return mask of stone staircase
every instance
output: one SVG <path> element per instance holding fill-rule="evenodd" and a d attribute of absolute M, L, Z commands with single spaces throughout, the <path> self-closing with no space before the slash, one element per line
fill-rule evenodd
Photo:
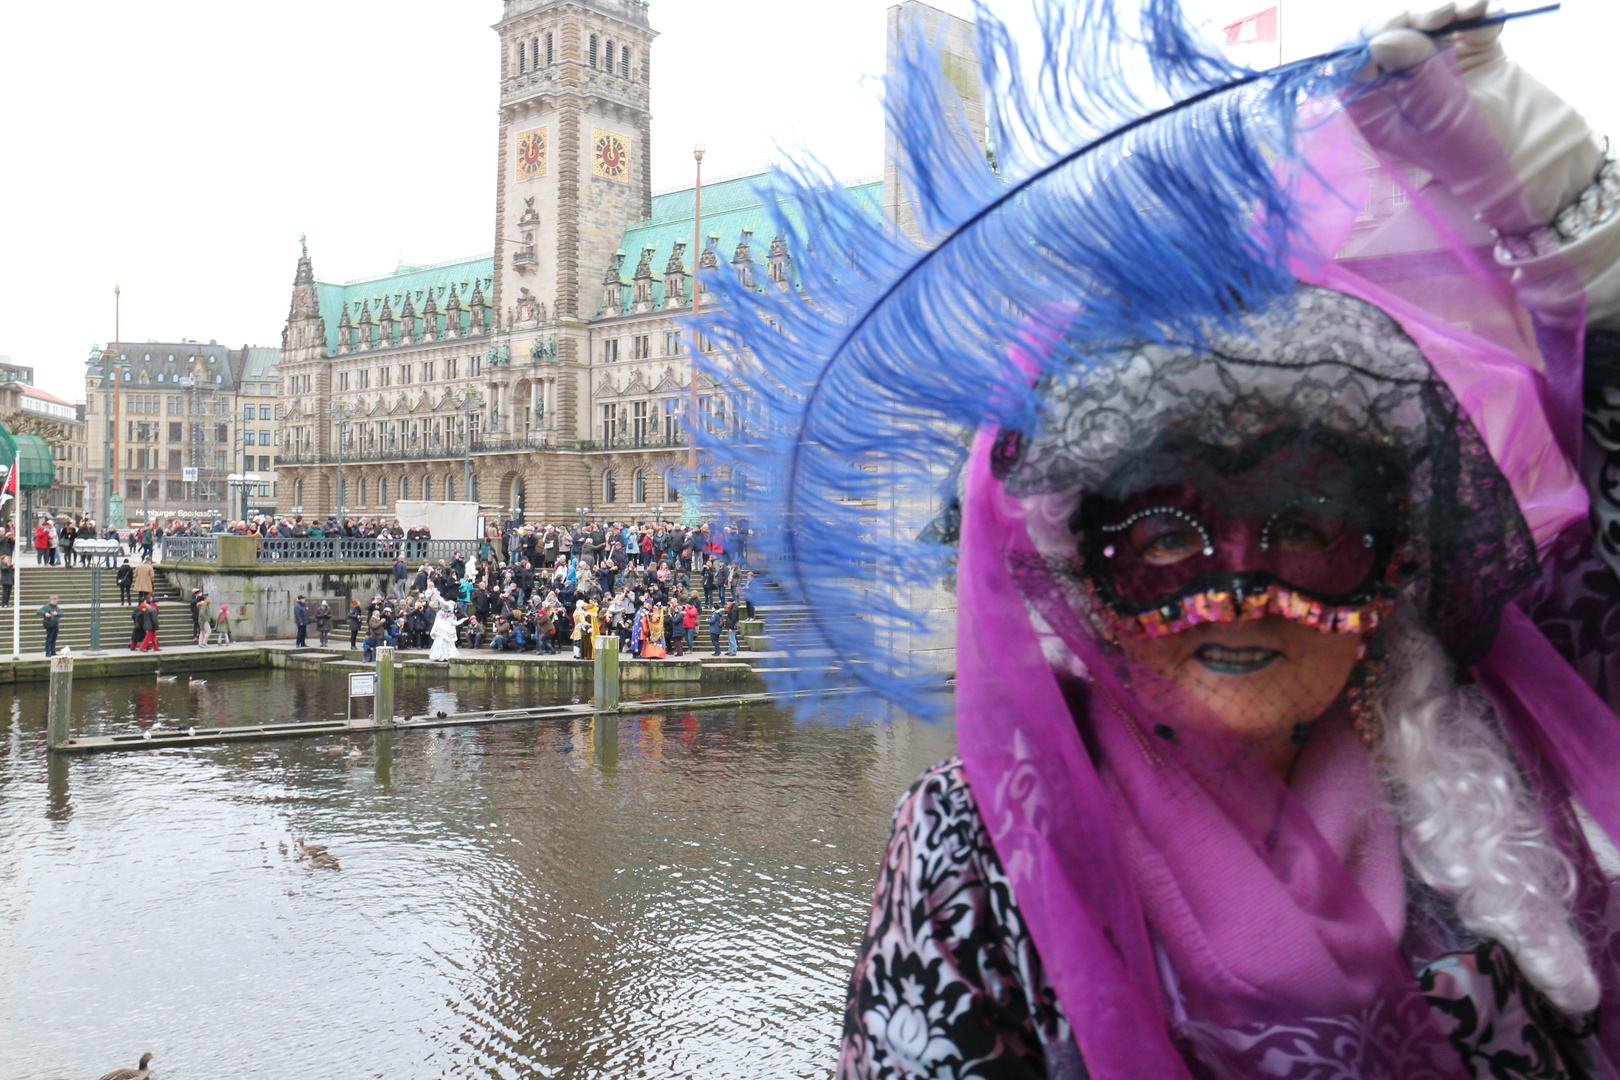
<path fill-rule="evenodd" d="M 70 647 L 75 653 L 87 650 L 90 644 L 91 572 L 89 568 L 39 567 L 25 561 L 21 569 L 21 644 L 23 653 L 41 653 L 44 647 L 44 631 L 36 611 L 54 594 L 63 613 L 57 648 Z M 189 611 L 185 599 L 159 569 L 155 576 L 156 597 L 160 607 L 160 626 L 158 637 L 160 646 L 193 644 Z M 113 569 L 101 570 L 101 648 L 125 650 L 131 637 L 133 604 L 125 607 L 118 602 L 119 594 Z M 0 608 L 0 642 L 9 656 L 12 611 Z"/>

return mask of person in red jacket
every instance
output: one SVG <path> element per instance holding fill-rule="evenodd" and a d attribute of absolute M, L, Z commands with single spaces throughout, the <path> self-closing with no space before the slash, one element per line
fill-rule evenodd
<path fill-rule="evenodd" d="M 157 636 L 157 632 L 159 625 L 159 606 L 155 600 L 149 600 L 143 606 L 142 626 L 145 632 L 141 639 L 139 651 L 160 651 Z"/>
<path fill-rule="evenodd" d="M 36 550 L 36 562 L 42 565 L 47 562 L 50 545 L 50 534 L 42 518 L 37 526 L 33 543 Z"/>

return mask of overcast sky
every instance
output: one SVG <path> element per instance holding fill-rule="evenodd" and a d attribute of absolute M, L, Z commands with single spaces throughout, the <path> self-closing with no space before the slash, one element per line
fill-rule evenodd
<path fill-rule="evenodd" d="M 0 228 L 0 353 L 36 367 L 40 385 L 73 401 L 83 397 L 83 361 L 91 345 L 113 337 L 113 285 L 123 285 L 123 341 L 211 339 L 233 346 L 279 344 L 301 235 L 307 233 L 318 276 L 338 281 L 392 270 L 398 260 L 430 263 L 492 250 L 497 40 L 490 27 L 501 16 L 502 0 L 280 0 L 268 5 L 210 0 L 79 0 L 71 4 L 10 4 L 0 42 L 0 145 L 6 148 Z M 776 145 L 809 146 L 841 176 L 852 179 L 881 172 L 882 131 L 877 98 L 887 0 L 652 0 L 654 190 L 690 184 L 692 143 L 705 142 L 708 178 L 754 170 L 773 159 Z M 1600 130 L 1620 132 L 1620 103 L 1612 73 L 1620 15 L 1616 0 L 1565 0 L 1563 12 L 1526 21 L 1510 31 L 1509 50 L 1583 109 Z M 1341 0 L 1287 0 L 1284 31 L 1319 49 L 1341 40 L 1384 6 Z M 1238 18 L 1271 0 L 1200 0 L 1215 22 Z M 936 6 L 967 15 L 969 0 L 936 0 Z"/>

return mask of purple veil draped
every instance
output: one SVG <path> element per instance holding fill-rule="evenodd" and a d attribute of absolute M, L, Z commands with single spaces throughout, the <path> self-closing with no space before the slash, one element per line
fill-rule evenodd
<path fill-rule="evenodd" d="M 996 430 L 976 437 L 965 475 L 958 578 L 957 725 L 964 770 L 1091 1075 L 1100 1079 L 1202 1075 L 1273 1077 L 1468 1077 L 1401 952 L 1406 903 L 1398 837 L 1367 753 L 1344 726 L 1331 724 L 1305 748 L 1289 785 L 1219 732 L 1185 716 L 1174 741 L 1153 736 L 1165 702 L 1126 675 L 1088 628 L 1069 585 L 1043 567 L 1041 499 L 1011 495 L 995 473 Z M 1491 258 L 1490 239 L 1427 173 L 1379 159 L 1344 112 L 1325 108 L 1306 129 L 1305 167 L 1286 180 L 1321 258 L 1295 261 L 1299 280 L 1367 300 L 1397 320 L 1455 396 L 1510 486 L 1540 551 L 1585 520 L 1586 496 L 1571 455 L 1579 419 L 1580 293 L 1572 274 L 1542 267 L 1535 290 L 1518 290 Z M 1602 985 L 1599 1037 L 1606 1077 L 1620 1061 L 1620 940 L 1613 935 L 1613 896 L 1575 822 L 1572 799 L 1610 836 L 1620 836 L 1620 721 L 1517 608 L 1507 607 L 1489 655 L 1474 667 L 1560 845 L 1581 875 L 1575 917 Z M 1065 331 L 1045 317 L 1008 354 L 1009 370 L 1039 371 Z M 1421 74 L 1454 114 L 1468 111 L 1456 67 L 1442 55 Z M 1370 95 L 1349 113 L 1369 125 L 1427 122 Z M 1478 168 L 1494 168 L 1488 135 L 1471 143 Z M 1541 309 L 1525 305 L 1524 296 L 1561 298 Z M 1484 127 L 1477 115 L 1445 122 Z"/>

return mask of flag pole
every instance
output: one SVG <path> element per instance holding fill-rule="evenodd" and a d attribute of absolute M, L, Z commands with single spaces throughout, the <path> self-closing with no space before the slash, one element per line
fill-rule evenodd
<path fill-rule="evenodd" d="M 7 475 L 6 488 L 16 490 L 10 499 L 13 537 L 13 562 L 14 588 L 12 598 L 13 623 L 12 632 L 12 658 L 14 662 L 21 660 L 20 639 L 20 619 L 21 597 L 20 585 L 22 560 L 21 555 L 18 507 L 20 503 L 20 449 L 14 458 L 11 472 Z"/>

